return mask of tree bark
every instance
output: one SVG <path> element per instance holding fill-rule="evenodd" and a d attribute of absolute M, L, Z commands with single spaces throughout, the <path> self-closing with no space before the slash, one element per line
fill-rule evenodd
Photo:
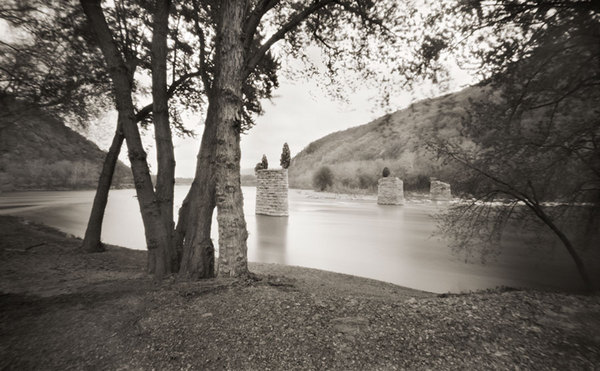
<path fill-rule="evenodd" d="M 183 244 L 185 240 L 185 235 L 187 232 L 187 223 L 189 219 L 189 208 L 191 188 L 190 188 L 179 210 L 178 215 L 178 220 L 174 231 L 173 238 L 173 246 L 176 258 L 180 265 L 179 274 L 181 271 L 181 266 L 183 251 Z"/>
<path fill-rule="evenodd" d="M 137 197 L 144 225 L 146 241 L 150 256 L 153 250 L 157 249 L 156 254 L 163 254 L 165 247 L 169 245 L 170 232 L 165 228 L 159 205 L 154 192 L 147 162 L 147 156 L 144 150 L 136 122 L 134 107 L 132 98 L 133 76 L 132 68 L 123 59 L 119 50 L 116 45 L 103 13 L 99 0 L 80 0 L 85 13 L 93 29 L 107 65 L 112 82 L 119 123 L 122 127 L 126 142 L 136 190 Z M 153 273 L 157 279 L 162 279 L 164 275 L 171 272 L 170 264 L 164 264 L 164 259 L 156 259 L 156 265 L 149 260 L 149 268 L 153 268 Z"/>
<path fill-rule="evenodd" d="M 243 24 L 247 2 L 240 0 L 226 0 L 221 2 L 221 6 L 217 28 L 217 38 L 215 60 L 216 72 L 212 90 L 213 100 L 208 105 L 214 105 L 216 128 L 216 160 L 215 164 L 217 217 L 219 234 L 219 249 L 218 272 L 220 276 L 242 277 L 248 274 L 247 259 L 247 232 L 243 209 L 243 196 L 241 191 L 240 168 L 241 151 L 240 146 L 240 123 L 242 104 L 242 89 L 245 54 L 244 46 Z"/>
<path fill-rule="evenodd" d="M 104 161 L 93 203 L 92 209 L 90 215 L 81 249 L 87 252 L 100 252 L 104 250 L 101 240 L 101 236 L 103 219 L 108 198 L 108 194 L 111 186 L 114 173 L 124 138 L 121 126 L 117 124 L 117 128 L 108 152 Z"/>
<path fill-rule="evenodd" d="M 561 241 L 567 250 L 574 262 L 581 278 L 587 291 L 593 292 L 595 288 L 593 283 L 588 274 L 583 261 L 575 249 L 570 240 L 554 223 L 548 215 L 536 204 L 527 204 L 534 212 L 555 234 Z"/>
<path fill-rule="evenodd" d="M 215 107 L 210 104 L 211 99 L 209 96 L 209 106 L 200 148 L 197 158 L 197 166 L 194 181 L 180 211 L 176 237 L 178 241 L 183 241 L 181 263 L 179 276 L 185 279 L 192 279 L 209 278 L 215 276 L 215 252 L 211 237 L 212 217 L 215 206 L 215 177 L 214 173 L 216 144 Z"/>
<path fill-rule="evenodd" d="M 170 0 L 157 0 L 154 15 L 151 50 L 153 113 L 153 120 L 157 150 L 157 165 L 156 196 L 167 235 L 168 244 L 161 248 L 149 253 L 149 259 L 160 259 L 165 261 L 150 263 L 155 266 L 164 265 L 169 267 L 168 271 L 177 272 L 179 263 L 173 244 L 173 233 L 174 229 L 173 216 L 174 185 L 175 173 L 175 160 L 171 129 L 169 121 L 167 83 L 167 58 L 168 50 L 167 45 L 168 23 Z"/>

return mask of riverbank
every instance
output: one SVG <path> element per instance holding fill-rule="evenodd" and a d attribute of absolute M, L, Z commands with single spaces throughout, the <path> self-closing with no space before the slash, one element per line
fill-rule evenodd
<path fill-rule="evenodd" d="M 84 255 L 77 250 L 80 241 L 49 228 L 2 215 L 0 219 L 0 252 L 3 263 L 0 267 L 0 368 L 5 369 L 260 369 L 471 369 L 475 368 L 594 369 L 600 362 L 600 297 L 533 291 L 494 290 L 463 295 L 436 295 L 376 281 L 310 269 L 266 264 L 250 264 L 255 280 L 214 279 L 197 282 L 178 282 L 172 278 L 156 285 L 144 272 L 145 252 L 110 246 L 105 253 Z"/>
<path fill-rule="evenodd" d="M 294 189 L 298 193 L 309 199 L 341 200 L 346 201 L 351 201 L 355 200 L 377 202 L 377 195 L 376 193 L 363 190 L 355 190 L 358 192 L 353 192 L 349 189 L 344 192 L 323 191 L 319 191 L 304 189 Z M 411 203 L 429 203 L 436 202 L 431 200 L 429 192 L 421 191 L 423 192 L 409 191 L 404 192 L 405 201 Z M 458 198 L 451 200 L 455 202 L 459 199 Z"/>

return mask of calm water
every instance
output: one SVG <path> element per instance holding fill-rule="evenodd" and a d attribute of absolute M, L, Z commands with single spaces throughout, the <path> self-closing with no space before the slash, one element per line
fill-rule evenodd
<path fill-rule="evenodd" d="M 496 260 L 482 264 L 466 263 L 452 254 L 445 242 L 438 237 L 431 237 L 436 227 L 431 217 L 445 206 L 428 203 L 409 203 L 402 207 L 380 206 L 373 201 L 355 200 L 317 199 L 311 191 L 290 190 L 290 216 L 286 218 L 255 216 L 255 187 L 244 187 L 245 203 L 244 207 L 249 230 L 248 255 L 250 261 L 302 266 L 351 274 L 391 282 L 403 286 L 435 292 L 458 292 L 499 286 L 580 289 L 579 279 L 570 258 L 557 246 L 550 255 L 524 246 L 525 242 L 513 241 Z M 7 193 L 0 195 L 0 214 L 19 215 L 57 228 L 77 236 L 83 236 L 93 197 L 94 191 L 64 191 L 60 192 L 33 192 Z M 134 190 L 113 190 L 110 194 L 103 230 L 103 241 L 140 250 L 145 248 L 142 223 Z M 180 205 L 187 191 L 188 186 L 176 186 L 176 204 Z"/>

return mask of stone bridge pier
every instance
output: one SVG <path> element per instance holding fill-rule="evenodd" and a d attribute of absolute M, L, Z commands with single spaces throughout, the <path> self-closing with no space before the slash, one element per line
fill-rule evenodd
<path fill-rule="evenodd" d="M 378 192 L 377 203 L 381 205 L 404 205 L 404 199 L 403 182 L 399 178 L 395 177 L 384 177 L 379 179 L 378 184 Z"/>
<path fill-rule="evenodd" d="M 452 199 L 451 190 L 450 184 L 436 180 L 432 180 L 430 183 L 430 197 L 432 201 L 448 201 Z"/>
<path fill-rule="evenodd" d="M 255 213 L 258 215 L 279 216 L 288 216 L 288 169 L 266 169 L 256 171 L 257 182 L 256 197 L 256 209 Z"/>

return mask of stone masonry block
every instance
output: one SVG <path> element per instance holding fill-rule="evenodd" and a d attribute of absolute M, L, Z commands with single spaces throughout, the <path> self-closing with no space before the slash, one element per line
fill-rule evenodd
<path fill-rule="evenodd" d="M 259 215 L 282 216 L 288 216 L 288 173 L 287 169 L 267 169 L 256 171 L 257 180 L 256 201 L 256 209 L 255 213 Z"/>
<path fill-rule="evenodd" d="M 403 182 L 399 178 L 395 177 L 385 177 L 379 179 L 378 184 L 378 194 L 377 203 L 381 205 L 403 205 L 404 201 Z"/>
<path fill-rule="evenodd" d="M 446 201 L 451 200 L 452 197 L 451 192 L 451 188 L 450 184 L 435 180 L 430 182 L 430 197 L 432 201 Z"/>

